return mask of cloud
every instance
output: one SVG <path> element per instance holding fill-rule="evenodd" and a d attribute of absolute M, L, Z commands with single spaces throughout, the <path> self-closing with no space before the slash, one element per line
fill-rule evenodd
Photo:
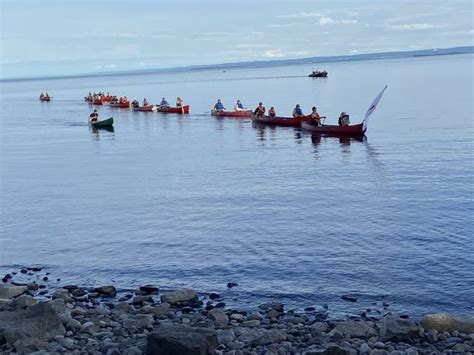
<path fill-rule="evenodd" d="M 87 38 L 113 39 L 122 39 L 143 38 L 174 38 L 176 35 L 168 34 L 162 34 L 150 33 L 128 32 L 116 33 L 110 32 L 106 33 L 96 32 L 86 32 L 82 33 L 77 33 L 72 35 L 73 38 L 78 38 L 82 39 Z"/>
<path fill-rule="evenodd" d="M 244 49 L 251 48 L 270 48 L 273 46 L 266 44 L 239 44 L 234 47 L 241 49 L 244 48 Z"/>
<path fill-rule="evenodd" d="M 321 13 L 315 12 L 299 12 L 299 13 L 283 15 L 276 16 L 279 18 L 317 18 L 323 16 Z"/>
<path fill-rule="evenodd" d="M 358 21 L 356 20 L 350 20 L 346 19 L 342 20 L 334 19 L 330 17 L 326 16 L 321 16 L 319 19 L 319 24 L 322 26 L 331 25 L 342 24 L 347 25 L 358 24 Z"/>
<path fill-rule="evenodd" d="M 285 57 L 285 55 L 282 51 L 281 49 L 268 49 L 270 50 L 266 50 L 263 54 L 263 57 L 270 58 L 280 58 Z"/>
<path fill-rule="evenodd" d="M 299 23 L 289 23 L 285 24 L 272 24 L 268 25 L 268 27 L 279 28 L 293 27 L 299 25 Z"/>
<path fill-rule="evenodd" d="M 407 24 L 391 25 L 387 25 L 386 28 L 390 30 L 397 31 L 403 31 L 422 30 L 426 30 L 436 28 L 437 26 L 431 24 L 425 23 L 415 23 L 411 24 Z"/>

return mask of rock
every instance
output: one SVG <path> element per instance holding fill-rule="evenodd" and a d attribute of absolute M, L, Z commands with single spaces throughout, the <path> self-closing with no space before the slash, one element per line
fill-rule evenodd
<path fill-rule="evenodd" d="M 197 295 L 196 291 L 195 291 L 191 289 L 183 289 L 181 290 L 164 294 L 161 297 L 161 301 L 164 302 L 174 305 L 185 306 L 198 300 Z"/>
<path fill-rule="evenodd" d="M 370 349 L 367 343 L 362 343 L 360 346 L 359 350 L 359 354 L 363 355 L 365 354 L 369 354 L 370 350 Z"/>
<path fill-rule="evenodd" d="M 24 293 L 28 290 L 28 286 L 18 286 L 7 284 L 0 284 L 0 298 L 7 299 L 11 299 L 18 296 L 23 294 Z"/>
<path fill-rule="evenodd" d="M 328 355 L 357 355 L 357 350 L 341 346 L 333 343 L 329 343 L 326 348 L 323 354 Z"/>
<path fill-rule="evenodd" d="M 25 310 L 18 310 L 11 312 L 0 312 L 0 338 L 4 338 L 7 342 L 12 344 L 19 339 L 32 338 L 36 338 L 42 341 L 47 341 L 57 335 L 62 335 L 66 332 L 61 320 L 52 306 L 48 303 L 40 303 Z"/>
<path fill-rule="evenodd" d="M 260 325 L 261 324 L 260 320 L 254 319 L 251 320 L 243 321 L 241 325 L 245 327 L 256 327 Z"/>
<path fill-rule="evenodd" d="M 14 306 L 18 308 L 22 309 L 33 306 L 38 303 L 37 302 L 34 298 L 28 295 L 22 295 L 20 296 L 14 300 Z"/>
<path fill-rule="evenodd" d="M 217 330 L 217 337 L 218 343 L 219 345 L 223 344 L 225 345 L 230 343 L 234 341 L 236 338 L 235 334 L 233 329 L 219 329 L 221 330 Z"/>
<path fill-rule="evenodd" d="M 209 318 L 213 320 L 216 324 L 216 325 L 220 327 L 226 327 L 229 321 L 228 317 L 222 309 L 216 308 L 214 309 L 213 309 L 208 312 Z"/>
<path fill-rule="evenodd" d="M 226 304 L 224 302 L 220 302 L 216 304 L 215 307 L 216 308 L 225 308 Z"/>
<path fill-rule="evenodd" d="M 152 303 L 154 302 L 152 296 L 148 295 L 145 295 L 141 296 L 135 296 L 132 301 L 132 303 L 136 305 L 140 305 L 144 303 L 145 302 Z"/>
<path fill-rule="evenodd" d="M 93 334 L 97 332 L 99 328 L 99 327 L 92 322 L 87 322 L 81 325 L 80 332 L 84 333 Z"/>
<path fill-rule="evenodd" d="M 147 294 L 155 294 L 159 292 L 159 288 L 155 286 L 151 285 L 144 285 L 146 286 L 141 286 L 139 289 Z"/>
<path fill-rule="evenodd" d="M 474 333 L 474 316 L 456 316 L 451 314 L 445 313 L 436 313 L 434 314 L 429 314 L 424 316 L 421 321 L 421 325 L 425 330 L 434 329 L 440 332 L 448 331 L 449 332 L 457 331 L 463 333 Z"/>
<path fill-rule="evenodd" d="M 250 343 L 254 346 L 273 344 L 275 344 L 283 341 L 287 339 L 287 334 L 285 330 L 275 329 L 269 329 L 271 330 L 266 330 Z"/>
<path fill-rule="evenodd" d="M 7 309 L 13 306 L 13 300 L 11 299 L 6 299 L 0 298 L 0 311 L 4 311 L 2 310 Z"/>
<path fill-rule="evenodd" d="M 93 291 L 99 293 L 101 297 L 113 297 L 115 296 L 117 292 L 115 287 L 113 286 L 109 285 L 107 286 L 101 286 L 93 289 Z"/>
<path fill-rule="evenodd" d="M 54 291 L 52 295 L 52 299 L 62 299 L 67 303 L 72 303 L 73 301 L 73 300 L 70 296 L 68 291 L 66 290 L 59 289 L 55 291 Z"/>
<path fill-rule="evenodd" d="M 34 338 L 23 338 L 14 342 L 13 346 L 18 354 L 30 354 L 36 351 L 45 350 L 49 349 L 48 348 L 48 344 L 45 342 L 41 340 Z"/>
<path fill-rule="evenodd" d="M 438 342 L 438 332 L 434 329 L 429 329 L 425 334 L 425 336 L 428 342 L 431 344 Z"/>
<path fill-rule="evenodd" d="M 37 289 L 39 288 L 37 283 L 34 282 L 32 283 L 27 284 L 27 286 L 28 290 L 33 291 L 39 290 Z"/>
<path fill-rule="evenodd" d="M 68 290 L 69 291 L 71 291 L 78 288 L 78 286 L 76 285 L 66 285 L 61 288 Z"/>
<path fill-rule="evenodd" d="M 402 319 L 391 315 L 384 318 L 379 322 L 377 324 L 380 330 L 379 331 L 380 337 L 384 340 L 406 341 L 418 337 L 419 332 L 419 328 L 415 322 L 409 319 Z"/>
<path fill-rule="evenodd" d="M 193 328 L 185 325 L 163 324 L 154 332 L 150 333 L 147 337 L 146 354 L 152 355 L 157 354 L 164 354 L 201 355 L 210 354 L 217 348 L 217 336 L 214 330 L 203 328 Z"/>
<path fill-rule="evenodd" d="M 346 336 L 353 338 L 365 338 L 368 332 L 371 327 L 365 322 L 346 321 L 348 322 L 342 322 L 337 324 L 335 328 L 329 333 L 330 335 L 337 330 Z"/>
<path fill-rule="evenodd" d="M 72 291 L 72 295 L 76 297 L 80 297 L 85 295 L 88 293 L 82 288 L 78 288 Z"/>
<path fill-rule="evenodd" d="M 78 320 L 74 319 L 72 319 L 67 322 L 66 327 L 67 330 L 72 330 L 76 331 L 80 329 L 81 329 L 81 324 Z"/>
<path fill-rule="evenodd" d="M 142 351 L 137 347 L 135 346 L 131 346 L 124 350 L 123 353 L 125 355 L 142 355 Z"/>
<path fill-rule="evenodd" d="M 219 297 L 221 296 L 217 293 L 210 293 L 209 295 L 209 299 L 213 300 L 221 298 Z"/>
<path fill-rule="evenodd" d="M 230 282 L 227 284 L 227 288 L 232 288 L 239 285 L 237 284 L 239 283 Z"/>
<path fill-rule="evenodd" d="M 346 295 L 342 295 L 341 298 L 346 301 L 353 302 L 357 302 L 357 297 L 355 295 L 351 294 L 344 294 Z"/>

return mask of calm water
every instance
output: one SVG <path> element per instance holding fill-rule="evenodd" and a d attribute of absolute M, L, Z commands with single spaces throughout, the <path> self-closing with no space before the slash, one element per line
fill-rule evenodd
<path fill-rule="evenodd" d="M 183 73 L 15 82 L 1 83 L 1 202 L 0 273 L 5 273 L 18 266 L 40 264 L 62 281 L 90 285 L 114 282 L 123 289 L 150 282 L 169 288 L 188 286 L 203 291 L 221 291 L 229 302 L 251 307 L 271 298 L 293 307 L 320 307 L 327 302 L 332 315 L 360 311 L 386 294 L 391 309 L 418 315 L 431 311 L 474 312 L 473 223 L 474 212 L 473 56 L 449 56 L 400 60 L 335 63 L 325 65 L 330 74 L 328 79 L 307 79 L 310 66 Z M 219 96 L 230 109 L 238 97 L 252 107 L 262 100 L 268 107 L 274 104 L 279 114 L 289 114 L 297 102 L 307 111 L 314 104 L 334 123 L 340 111 L 347 111 L 355 123 L 385 84 L 390 85 L 371 121 L 366 140 L 314 137 L 294 128 L 257 128 L 248 120 L 214 119 L 208 111 Z M 103 90 L 156 102 L 163 96 L 172 99 L 181 94 L 192 107 L 190 117 L 141 113 L 99 108 L 101 116 L 115 118 L 115 132 L 91 132 L 85 122 L 91 109 L 82 99 L 88 90 Z M 361 299 L 355 304 L 342 301 L 340 295 L 355 290 Z M 40 103 L 36 96 L 46 89 L 55 99 L 50 103 Z M 226 283 L 238 282 L 240 286 L 227 291 Z"/>

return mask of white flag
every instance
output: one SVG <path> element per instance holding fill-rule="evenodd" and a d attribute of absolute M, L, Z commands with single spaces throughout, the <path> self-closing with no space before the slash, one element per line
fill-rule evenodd
<path fill-rule="evenodd" d="M 385 86 L 383 90 L 379 93 L 370 106 L 365 115 L 365 117 L 362 123 L 363 123 L 364 132 L 367 128 L 367 126 L 370 115 L 374 112 L 376 108 L 384 93 L 388 86 Z"/>

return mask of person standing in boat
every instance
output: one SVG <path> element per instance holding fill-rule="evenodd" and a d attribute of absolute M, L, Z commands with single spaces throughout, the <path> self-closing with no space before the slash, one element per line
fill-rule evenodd
<path fill-rule="evenodd" d="M 256 115 L 258 117 L 263 117 L 264 115 L 266 110 L 265 107 L 262 102 L 259 102 L 258 106 L 257 107 L 254 111 L 254 115 Z"/>
<path fill-rule="evenodd" d="M 177 97 L 176 102 L 176 107 L 182 107 L 183 105 L 183 99 L 181 97 Z"/>
<path fill-rule="evenodd" d="M 297 104 L 294 109 L 292 114 L 294 118 L 299 117 L 303 117 L 304 115 L 301 108 L 299 104 Z"/>
<path fill-rule="evenodd" d="M 244 111 L 245 109 L 243 104 L 240 99 L 238 99 L 234 107 L 234 111 Z"/>
<path fill-rule="evenodd" d="M 98 121 L 99 113 L 98 115 L 97 109 L 93 109 L 95 110 L 89 115 L 89 123 L 96 122 Z"/>
<path fill-rule="evenodd" d="M 268 112 L 269 117 L 276 117 L 276 112 L 274 107 L 271 107 Z"/>
<path fill-rule="evenodd" d="M 315 126 L 319 126 L 320 124 L 320 119 L 321 119 L 316 107 L 313 107 L 310 116 L 310 124 Z"/>
<path fill-rule="evenodd" d="M 171 107 L 170 106 L 167 100 L 163 97 L 160 103 L 160 107 L 165 108 Z"/>
<path fill-rule="evenodd" d="M 225 111 L 226 109 L 223 104 L 222 105 L 221 99 L 218 99 L 216 104 L 214 106 L 214 110 L 220 112 Z"/>

